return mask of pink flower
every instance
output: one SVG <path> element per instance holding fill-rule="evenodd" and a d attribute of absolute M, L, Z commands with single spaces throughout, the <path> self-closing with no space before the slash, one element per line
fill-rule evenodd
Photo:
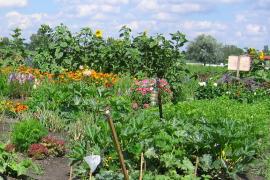
<path fill-rule="evenodd" d="M 143 103 L 143 108 L 146 109 L 150 107 L 150 105 L 146 103 L 144 105 Z"/>

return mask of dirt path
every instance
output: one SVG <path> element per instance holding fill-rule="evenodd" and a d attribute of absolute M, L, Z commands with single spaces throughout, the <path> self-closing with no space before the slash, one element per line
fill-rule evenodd
<path fill-rule="evenodd" d="M 67 180 L 69 177 L 69 170 L 68 159 L 64 157 L 60 158 L 47 158 L 49 159 L 35 161 L 35 163 L 40 164 L 43 170 L 43 174 L 41 175 L 31 175 L 32 178 L 39 180 Z"/>

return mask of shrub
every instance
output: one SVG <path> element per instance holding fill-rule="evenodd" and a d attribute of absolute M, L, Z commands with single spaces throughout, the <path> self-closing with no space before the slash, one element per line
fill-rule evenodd
<path fill-rule="evenodd" d="M 42 160 L 40 159 L 45 159 L 48 155 L 48 151 L 47 147 L 42 144 L 33 144 L 29 147 L 28 152 L 28 156 L 29 156 L 35 159 Z"/>
<path fill-rule="evenodd" d="M 42 145 L 46 147 L 48 149 L 48 153 L 50 156 L 59 157 L 63 156 L 65 153 L 65 144 L 63 140 L 60 140 L 50 136 L 47 136 L 41 139 L 43 140 L 41 141 Z"/>
<path fill-rule="evenodd" d="M 29 120 L 24 120 L 15 124 L 14 129 L 13 127 L 11 136 L 12 140 L 12 143 L 14 143 L 16 147 L 19 151 L 26 151 L 31 144 L 36 143 L 43 137 L 47 135 L 48 132 L 40 122 L 34 119 L 27 119 Z"/>

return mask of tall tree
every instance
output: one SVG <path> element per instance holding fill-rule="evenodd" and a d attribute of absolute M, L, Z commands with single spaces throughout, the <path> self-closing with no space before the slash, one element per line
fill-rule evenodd
<path fill-rule="evenodd" d="M 217 42 L 217 40 L 213 37 L 209 35 L 206 35 L 202 34 L 195 38 L 195 40 L 190 43 L 187 48 L 187 58 L 188 56 L 189 60 L 193 60 L 197 62 L 204 63 L 202 64 L 206 65 L 206 63 L 212 63 L 216 64 L 224 61 L 224 55 L 221 49 L 222 47 L 221 43 Z"/>
<path fill-rule="evenodd" d="M 224 55 L 224 58 L 225 62 L 230 55 L 234 55 L 238 56 L 243 54 L 244 52 L 244 50 L 240 48 L 236 47 L 238 46 L 232 45 L 225 45 L 222 47 L 222 51 Z"/>
<path fill-rule="evenodd" d="M 49 25 L 43 24 L 38 30 L 36 34 L 32 34 L 30 38 L 31 42 L 30 40 L 29 48 L 30 50 L 34 50 L 48 48 L 48 45 L 51 40 L 51 35 L 53 31 L 51 27 Z"/>

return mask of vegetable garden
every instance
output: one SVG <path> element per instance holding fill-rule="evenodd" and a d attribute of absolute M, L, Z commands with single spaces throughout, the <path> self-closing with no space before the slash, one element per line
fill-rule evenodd
<path fill-rule="evenodd" d="M 35 34 L 31 36 L 31 43 L 27 44 L 22 37 L 20 29 L 15 29 L 10 40 L 0 40 L 0 179 L 16 178 L 21 179 L 39 179 L 45 176 L 51 179 L 124 179 L 108 121 L 105 114 L 109 112 L 117 133 L 129 179 L 241 179 L 270 178 L 270 139 L 269 135 L 270 121 L 270 81 L 269 62 L 264 60 L 264 54 L 250 48 L 246 53 L 253 59 L 251 71 L 240 73 L 240 78 L 235 78 L 235 72 L 230 72 L 224 67 L 210 67 L 189 65 L 185 64 L 186 59 L 183 47 L 187 42 L 185 35 L 178 31 L 167 38 L 160 34 L 151 36 L 144 32 L 134 36 L 128 27 L 121 28 L 119 38 L 104 38 L 101 31 L 93 32 L 89 27 L 73 34 L 65 25 L 61 24 L 53 29 L 47 25 L 42 25 Z M 50 163 L 60 160 L 66 164 L 61 177 L 57 177 L 52 173 L 48 174 L 44 161 Z M 101 158 L 95 167 L 85 160 L 95 155 Z M 160 118 L 160 108 L 162 108 L 162 118 Z"/>

